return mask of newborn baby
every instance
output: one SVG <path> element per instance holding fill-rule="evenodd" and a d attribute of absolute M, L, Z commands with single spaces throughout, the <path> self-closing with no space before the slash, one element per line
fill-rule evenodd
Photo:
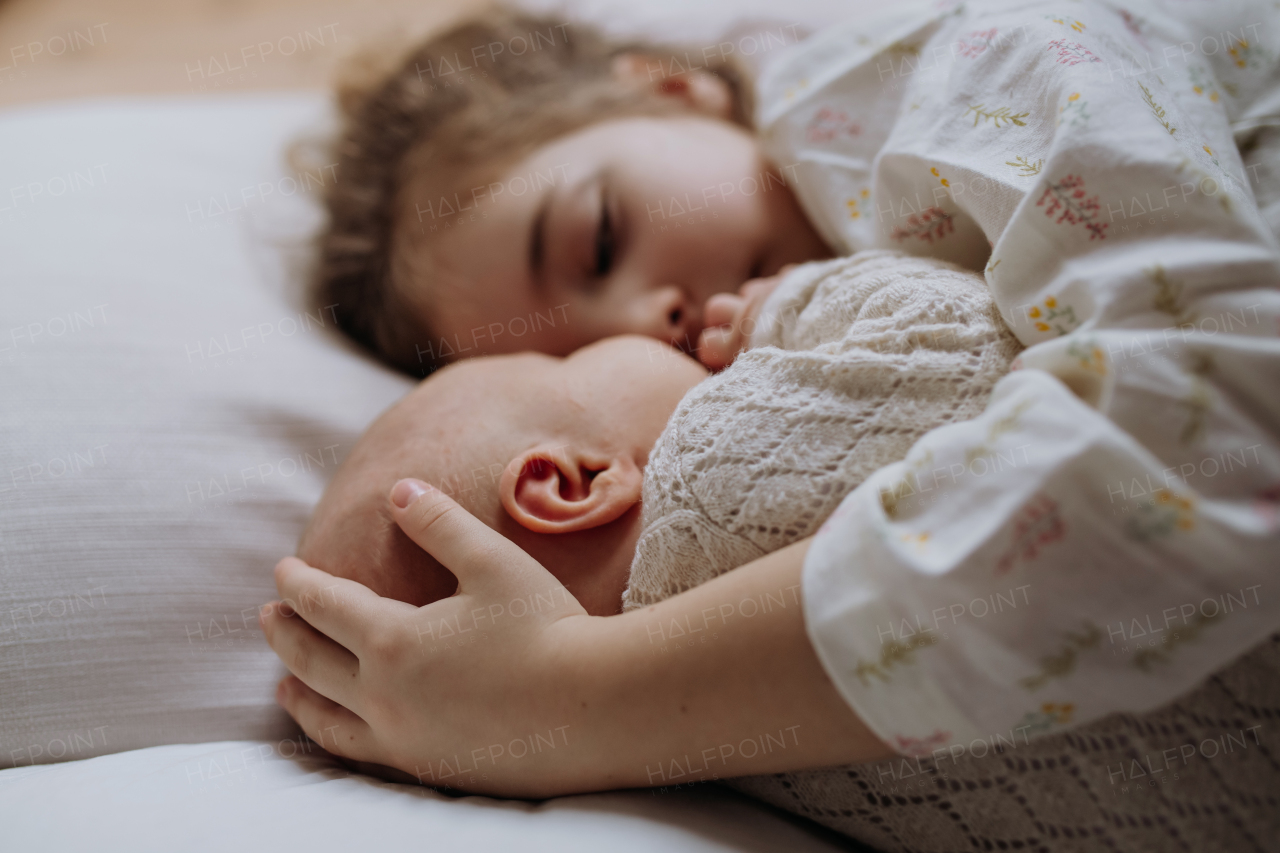
<path fill-rule="evenodd" d="M 778 281 L 754 280 L 720 305 L 716 339 L 725 362 L 744 346 L 735 363 L 707 382 L 705 368 L 665 344 L 634 336 L 607 339 L 562 358 L 529 353 L 469 360 L 440 369 L 373 424 L 331 482 L 299 546 L 299 557 L 325 571 L 359 581 L 382 595 L 421 605 L 453 594 L 457 580 L 405 536 L 387 514 L 387 494 L 398 478 L 417 477 L 442 489 L 549 569 L 593 616 L 619 613 L 625 589 L 629 607 L 652 603 L 812 533 L 848 492 L 877 467 L 902 458 L 916 439 L 935 426 L 976 416 L 1020 347 L 1001 321 L 981 276 L 935 260 L 875 251 L 797 268 Z"/>
<path fill-rule="evenodd" d="M 386 412 L 365 433 L 326 490 L 299 545 L 298 556 L 327 572 L 359 581 L 381 595 L 421 606 L 451 595 L 457 586 L 454 576 L 405 536 L 388 514 L 387 494 L 399 478 L 416 477 L 434 485 L 549 568 L 592 616 L 618 613 L 639 529 L 642 473 L 653 445 L 681 397 L 708 374 L 696 361 L 651 337 L 625 336 L 606 339 L 562 358 L 530 353 L 467 360 L 441 369 Z"/>

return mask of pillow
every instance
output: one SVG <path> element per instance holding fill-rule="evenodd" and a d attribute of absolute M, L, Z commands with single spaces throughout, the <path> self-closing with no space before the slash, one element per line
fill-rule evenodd
<path fill-rule="evenodd" d="M 0 201 L 0 488 L 0 767 L 29 765 L 177 742 L 287 738 L 294 725 L 273 700 L 275 683 L 285 673 L 256 626 L 256 606 L 276 596 L 270 568 L 290 552 L 327 480 L 367 424 L 413 384 L 355 351 L 335 333 L 332 312 L 303 310 L 300 295 L 308 237 L 321 221 L 317 193 L 336 177 L 332 165 L 298 173 L 284 162 L 288 143 L 331 123 L 327 94 L 310 92 L 199 99 L 127 99 L 30 107 L 0 112 L 3 181 Z"/>
<path fill-rule="evenodd" d="M 859 15 L 873 13 L 880 7 L 872 0 L 701 0 L 648 0 L 642 4 L 620 0 L 515 0 L 516 5 L 531 11 L 591 23 L 614 37 L 643 38 L 690 48 L 687 54 L 655 57 L 654 69 L 661 64 L 668 74 L 686 68 L 698 68 L 708 62 L 734 56 L 756 71 L 808 34 L 827 25 Z"/>

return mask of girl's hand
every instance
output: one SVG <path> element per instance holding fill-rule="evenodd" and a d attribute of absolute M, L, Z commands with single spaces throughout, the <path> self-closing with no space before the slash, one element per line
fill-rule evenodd
<path fill-rule="evenodd" d="M 275 569 L 282 601 L 264 607 L 261 620 L 267 640 L 294 675 L 281 682 L 277 698 L 310 737 L 337 756 L 402 770 L 428 785 L 496 795 L 534 797 L 777 772 L 885 758 L 893 753 L 859 721 L 828 679 L 806 635 L 799 592 L 807 539 L 657 604 L 613 617 L 590 617 L 553 576 L 515 545 L 476 519 L 439 491 L 417 481 L 401 481 L 392 492 L 392 515 L 405 532 L 460 579 L 457 594 L 421 608 L 378 596 L 367 588 L 287 557 Z M 784 602 L 761 610 L 757 601 Z"/>
<path fill-rule="evenodd" d="M 419 481 L 405 480 L 392 491 L 393 515 L 407 534 L 459 577 L 457 594 L 423 608 L 380 597 L 356 582 L 337 578 L 290 557 L 275 566 L 276 583 L 283 601 L 264 606 L 260 619 L 268 642 L 294 674 L 280 683 L 276 697 L 309 736 L 332 753 L 351 760 L 387 765 L 413 775 L 426 784 L 481 792 L 533 797 L 582 789 L 581 705 L 565 674 L 574 672 L 574 660 L 591 644 L 587 629 L 594 621 L 553 575 L 512 543 L 474 518 L 441 492 Z"/>
<path fill-rule="evenodd" d="M 737 294 L 723 293 L 713 295 L 703 308 L 706 326 L 700 335 L 697 346 L 697 356 L 704 366 L 713 371 L 727 367 L 741 351 L 749 348 L 763 304 L 794 265 L 786 265 L 774 276 L 750 280 L 741 286 Z"/>

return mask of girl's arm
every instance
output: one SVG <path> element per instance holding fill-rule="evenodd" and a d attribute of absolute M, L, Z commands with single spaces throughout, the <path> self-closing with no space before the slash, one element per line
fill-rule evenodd
<path fill-rule="evenodd" d="M 280 701 L 313 740 L 342 757 L 393 766 L 429 784 L 483 793 L 537 797 L 614 788 L 668 784 L 882 759 L 894 753 L 868 731 L 832 686 L 807 637 L 799 595 L 806 540 L 648 608 L 613 617 L 589 617 L 556 579 L 519 548 L 482 524 L 438 490 L 427 489 L 407 509 L 391 508 L 405 532 L 459 577 L 458 594 L 420 609 L 378 595 L 289 558 L 277 565 L 276 582 L 286 606 L 264 607 L 262 622 L 268 641 L 295 675 L 281 683 Z"/>
<path fill-rule="evenodd" d="M 583 690 L 600 708 L 583 725 L 603 753 L 613 745 L 613 759 L 585 769 L 581 790 L 681 783 L 691 780 L 787 771 L 881 759 L 895 754 L 870 733 L 834 688 L 823 669 L 806 634 L 800 592 L 802 566 L 810 541 L 804 540 L 655 605 L 584 626 L 584 650 L 595 649 L 585 660 L 595 671 Z"/>

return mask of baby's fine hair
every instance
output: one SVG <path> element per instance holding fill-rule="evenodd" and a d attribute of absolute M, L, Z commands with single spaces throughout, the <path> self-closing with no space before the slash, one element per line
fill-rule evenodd
<path fill-rule="evenodd" d="M 650 74 L 659 85 L 665 72 L 684 70 L 688 55 L 701 56 L 698 50 L 646 42 L 611 40 L 595 28 L 497 7 L 418 44 L 392 70 L 339 85 L 338 97 L 342 126 L 333 146 L 337 180 L 326 186 L 327 226 L 321 235 L 311 294 L 313 304 L 331 309 L 341 330 L 386 362 L 415 376 L 424 376 L 440 365 L 421 356 L 430 332 L 402 295 L 406 272 L 402 245 L 413 230 L 404 222 L 414 209 L 407 198 L 411 184 L 426 184 L 443 195 L 450 183 L 481 169 L 494 175 L 548 142 L 599 121 L 637 115 L 667 115 L 689 109 L 678 100 L 617 79 L 612 71 L 614 58 L 630 53 L 653 58 Z M 724 79 L 733 99 L 732 122 L 750 127 L 751 95 L 749 75 L 728 58 L 697 66 Z"/>

